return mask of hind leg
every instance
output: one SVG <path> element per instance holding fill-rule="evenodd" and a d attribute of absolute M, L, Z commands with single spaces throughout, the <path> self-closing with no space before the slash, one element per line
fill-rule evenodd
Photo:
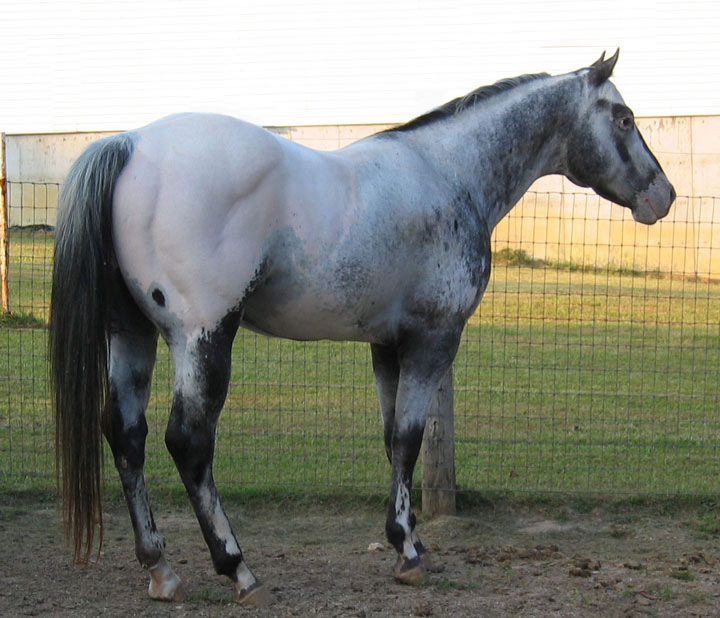
<path fill-rule="evenodd" d="M 245 563 L 242 553 L 220 501 L 213 477 L 212 467 L 216 426 L 227 392 L 230 375 L 230 362 L 232 341 L 238 324 L 229 318 L 213 333 L 202 332 L 194 337 L 188 337 L 186 344 L 173 349 L 176 365 L 176 377 L 175 392 L 171 415 L 166 433 L 166 444 L 176 464 L 209 549 L 216 572 L 231 578 L 236 588 L 238 602 L 262 604 L 268 602 L 267 593 Z"/>
<path fill-rule="evenodd" d="M 149 503 L 143 472 L 145 456 L 145 441 L 148 430 L 145 416 L 145 412 L 150 394 L 151 378 L 156 355 L 157 333 L 153 326 L 142 316 L 138 314 L 129 319 L 123 319 L 116 315 L 110 340 L 109 399 L 104 420 L 104 431 L 114 456 L 115 464 L 121 480 L 134 532 L 136 555 L 141 565 L 149 570 L 151 577 L 149 593 L 152 598 L 164 600 L 180 600 L 183 594 L 180 580 L 167 563 L 164 556 L 164 540 L 157 530 Z"/>

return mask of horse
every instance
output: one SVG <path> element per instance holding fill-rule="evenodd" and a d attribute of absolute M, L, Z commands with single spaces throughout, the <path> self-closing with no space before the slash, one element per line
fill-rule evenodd
<path fill-rule="evenodd" d="M 478 305 L 490 278 L 490 233 L 538 177 L 557 173 L 630 210 L 635 220 L 649 225 L 666 216 L 675 197 L 674 189 L 638 131 L 633 114 L 610 79 L 620 51 L 572 73 L 525 75 L 482 87 L 410 121 L 332 152 L 315 151 L 238 119 L 212 114 L 180 114 L 92 143 L 69 170 L 58 204 L 49 330 L 52 400 L 56 424 L 56 457 L 66 535 L 74 542 L 74 560 L 87 561 L 102 536 L 101 481 L 103 434 L 112 452 L 132 522 L 137 560 L 150 572 L 149 597 L 167 600 L 182 599 L 182 584 L 165 557 L 165 541 L 155 526 L 144 479 L 146 417 L 158 335 L 166 341 L 174 362 L 174 391 L 164 440 L 182 479 L 217 572 L 231 578 L 238 603 L 266 603 L 269 593 L 247 565 L 214 483 L 212 467 L 216 427 L 228 390 L 233 339 L 239 327 L 292 340 L 351 340 L 369 343 L 383 426 L 384 444 L 391 471 L 385 535 L 397 554 L 392 575 L 402 583 L 421 582 L 432 562 L 418 535 L 411 500 L 412 480 L 430 402 L 454 359 L 464 326 Z"/>

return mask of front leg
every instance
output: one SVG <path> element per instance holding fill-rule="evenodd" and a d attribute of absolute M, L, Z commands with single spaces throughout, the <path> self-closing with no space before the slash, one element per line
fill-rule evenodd
<path fill-rule="evenodd" d="M 397 552 L 397 557 L 394 569 L 394 577 L 402 583 L 415 584 L 422 582 L 426 573 L 419 550 L 422 546 L 415 531 L 416 517 L 412 509 L 410 493 L 412 488 L 412 471 L 415 463 L 410 464 L 412 457 L 412 444 L 418 434 L 421 443 L 423 427 L 417 427 L 412 430 L 412 435 L 406 435 L 397 441 L 393 439 L 393 461 L 403 461 L 399 466 L 393 465 L 393 480 L 388 508 L 386 523 L 386 534 L 389 541 L 395 548 Z M 398 454 L 404 451 L 405 457 Z"/>
<path fill-rule="evenodd" d="M 400 371 L 398 351 L 395 347 L 371 344 L 372 362 L 383 422 L 385 447 L 388 459 L 392 465 L 392 441 L 395 417 L 395 409 Z"/>
<path fill-rule="evenodd" d="M 451 364 L 458 346 L 460 331 L 430 335 L 426 333 L 410 339 L 400 350 L 400 378 L 398 384 L 392 437 L 390 442 L 392 469 L 391 492 L 386 523 L 386 532 L 388 540 L 396 549 L 398 556 L 394 571 L 395 578 L 404 583 L 417 584 L 424 579 L 427 567 L 430 563 L 425 550 L 415 530 L 416 518 L 411 506 L 411 496 L 413 472 L 420 452 L 427 413 L 441 381 Z"/>

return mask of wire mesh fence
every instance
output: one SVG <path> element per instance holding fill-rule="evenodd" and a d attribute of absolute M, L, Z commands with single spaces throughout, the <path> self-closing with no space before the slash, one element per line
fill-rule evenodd
<path fill-rule="evenodd" d="M 467 326 L 454 368 L 457 485 L 464 491 L 494 490 L 629 493 L 712 494 L 720 490 L 716 473 L 720 459 L 719 385 L 720 381 L 720 239 L 720 198 L 679 198 L 670 217 L 649 229 L 632 222 L 623 210 L 592 195 L 528 194 L 495 231 L 492 279 L 480 307 Z M 343 487 L 358 491 L 384 489 L 389 475 L 367 345 L 351 343 L 300 343 L 267 338 L 240 331 L 233 350 L 233 379 L 217 437 L 215 472 L 220 487 Z M 10 183 L 10 265 L 11 315 L 3 318 L 0 334 L 0 485 L 15 489 L 51 487 L 54 480 L 53 423 L 49 409 L 45 325 L 48 310 L 56 185 Z M 146 474 L 150 483 L 179 484 L 163 440 L 172 392 L 172 365 L 164 343 L 160 344 L 148 419 L 150 428 Z M 105 473 L 115 482 L 111 464 Z"/>

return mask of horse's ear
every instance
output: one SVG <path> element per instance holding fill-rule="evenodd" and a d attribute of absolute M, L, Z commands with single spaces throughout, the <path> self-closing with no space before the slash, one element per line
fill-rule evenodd
<path fill-rule="evenodd" d="M 605 60 L 605 52 L 603 52 L 598 60 L 590 66 L 590 74 L 589 72 L 590 83 L 595 86 L 599 86 L 610 78 L 619 56 L 619 47 L 613 56 Z"/>

